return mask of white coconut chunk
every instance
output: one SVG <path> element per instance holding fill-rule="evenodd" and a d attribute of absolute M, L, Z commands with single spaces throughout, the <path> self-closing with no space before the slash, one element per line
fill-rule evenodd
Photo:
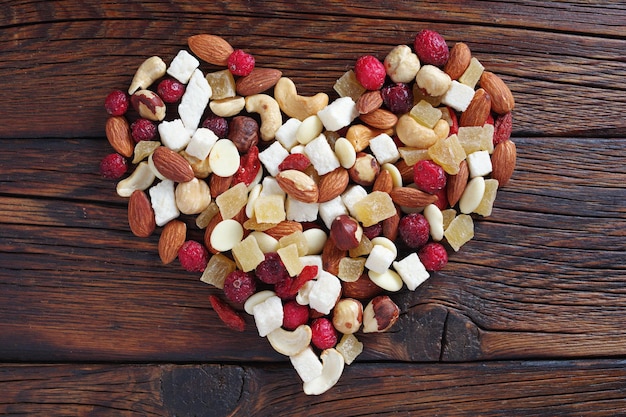
<path fill-rule="evenodd" d="M 178 152 L 187 146 L 191 139 L 191 134 L 185 127 L 181 119 L 173 119 L 175 120 L 161 122 L 158 126 L 158 131 L 163 145 L 176 152 Z"/>
<path fill-rule="evenodd" d="M 401 260 L 393 262 L 393 267 L 406 285 L 409 290 L 414 291 L 415 289 L 429 278 L 429 274 L 416 253 L 414 252 Z"/>
<path fill-rule="evenodd" d="M 278 167 L 289 154 L 289 152 L 282 146 L 280 142 L 276 141 L 263 151 L 259 153 L 259 158 L 268 172 L 272 176 L 276 176 L 279 172 Z"/>
<path fill-rule="evenodd" d="M 369 145 L 372 152 L 376 159 L 380 165 L 396 162 L 400 157 L 400 155 L 396 145 L 391 137 L 385 133 L 383 133 L 370 140 Z"/>
<path fill-rule="evenodd" d="M 252 310 L 258 332 L 261 337 L 264 337 L 274 330 L 282 326 L 283 318 L 283 308 L 281 300 L 278 296 L 270 296 L 264 301 L 256 305 Z"/>
<path fill-rule="evenodd" d="M 212 130 L 205 128 L 198 128 L 193 135 L 185 151 L 190 155 L 200 160 L 207 158 L 212 148 L 219 139 Z"/>
<path fill-rule="evenodd" d="M 191 77 L 178 107 L 178 111 L 181 119 L 186 128 L 196 129 L 212 94 L 212 89 L 203 74 L 199 69 L 195 69 Z"/>
<path fill-rule="evenodd" d="M 199 67 L 199 61 L 195 57 L 185 50 L 180 50 L 170 64 L 169 68 L 167 70 L 167 74 L 168 74 L 184 84 L 188 83 L 195 69 Z"/>
<path fill-rule="evenodd" d="M 337 131 L 350 124 L 359 114 L 356 107 L 356 104 L 351 97 L 342 97 L 335 100 L 317 113 L 325 128 L 330 131 Z"/>
<path fill-rule="evenodd" d="M 175 191 L 175 186 L 173 181 L 169 180 L 164 180 L 149 189 L 151 204 L 155 214 L 155 221 L 157 226 L 163 226 L 180 215 L 180 212 L 176 204 Z"/>
<path fill-rule="evenodd" d="M 341 166 L 339 160 L 327 140 L 324 134 L 320 134 L 305 146 L 304 153 L 309 159 L 319 175 L 324 175 L 332 171 Z"/>

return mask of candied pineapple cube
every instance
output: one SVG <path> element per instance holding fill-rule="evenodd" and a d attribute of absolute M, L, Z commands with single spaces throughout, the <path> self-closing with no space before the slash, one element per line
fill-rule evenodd
<path fill-rule="evenodd" d="M 433 161 L 442 167 L 448 174 L 453 175 L 457 174 L 459 171 L 459 165 L 466 157 L 466 153 L 460 143 L 456 134 L 453 134 L 446 138 L 437 140 L 428 150 L 429 155 Z"/>
<path fill-rule="evenodd" d="M 474 57 L 472 57 L 468 66 L 464 73 L 460 76 L 458 80 L 459 82 L 468 86 L 474 88 L 479 80 L 484 70 L 484 66 L 480 63 L 478 59 Z"/>
<path fill-rule="evenodd" d="M 358 340 L 353 334 L 344 334 L 343 336 L 337 345 L 336 349 L 343 357 L 346 365 L 350 365 L 363 351 L 363 343 Z"/>
<path fill-rule="evenodd" d="M 388 193 L 379 191 L 374 191 L 355 203 L 353 207 L 355 216 L 358 221 L 362 223 L 364 227 L 371 226 L 381 221 L 393 216 L 397 213 L 394 203 Z"/>
<path fill-rule="evenodd" d="M 492 124 L 486 124 L 482 126 L 469 126 L 459 127 L 457 135 L 459 142 L 467 154 L 479 151 L 487 151 L 492 154 L 493 150 L 493 138 L 494 128 Z"/>
<path fill-rule="evenodd" d="M 364 258 L 357 258 L 345 257 L 340 260 L 337 277 L 346 282 L 355 282 L 360 278 L 364 271 L 366 259 Z"/>
<path fill-rule="evenodd" d="M 286 214 L 284 204 L 284 197 L 276 194 L 270 195 L 260 195 L 256 200 L 254 204 L 254 211 L 257 223 L 272 223 L 277 224 L 286 219 Z"/>
<path fill-rule="evenodd" d="M 300 258 L 297 245 L 294 243 L 285 247 L 279 248 L 277 251 L 278 254 L 286 268 L 290 276 L 295 276 L 299 274 L 302 270 L 304 266 Z"/>
<path fill-rule="evenodd" d="M 456 217 L 457 213 L 455 209 L 444 209 L 446 210 L 442 210 L 443 224 L 444 231 L 448 227 L 452 220 Z"/>
<path fill-rule="evenodd" d="M 398 150 L 402 159 L 403 159 L 408 166 L 414 166 L 417 162 L 430 159 L 427 149 L 422 149 L 411 147 L 399 147 Z"/>
<path fill-rule="evenodd" d="M 334 90 L 338 93 L 340 97 L 350 97 L 356 102 L 358 99 L 366 90 L 358 81 L 355 74 L 353 70 L 350 70 L 345 73 L 338 79 L 334 85 Z"/>
<path fill-rule="evenodd" d="M 237 263 L 244 272 L 248 272 L 253 270 L 266 258 L 263 252 L 260 248 L 254 236 L 250 235 L 238 243 L 232 248 L 232 253 Z"/>
<path fill-rule="evenodd" d="M 247 188 L 244 183 L 239 183 L 216 197 L 215 201 L 218 206 L 223 219 L 230 219 L 237 215 L 246 204 L 248 195 Z"/>
<path fill-rule="evenodd" d="M 203 282 L 214 286 L 220 289 L 223 289 L 225 280 L 227 275 L 236 270 L 236 263 L 221 253 L 219 253 L 212 255 L 200 279 Z"/>
<path fill-rule="evenodd" d="M 226 69 L 226 70 L 217 71 L 206 75 L 206 79 L 212 90 L 211 100 L 217 100 L 234 97 L 236 94 L 236 86 L 234 78 L 230 70 Z"/>
<path fill-rule="evenodd" d="M 212 201 L 207 208 L 198 215 L 196 219 L 196 226 L 200 229 L 205 229 L 213 218 L 219 212 L 219 208 L 215 202 L 216 201 Z"/>
<path fill-rule="evenodd" d="M 308 242 L 303 232 L 298 230 L 298 231 L 294 232 L 279 239 L 279 246 L 284 247 L 288 246 L 292 244 L 295 244 L 298 250 L 299 255 L 303 256 L 307 255 L 308 251 Z"/>
<path fill-rule="evenodd" d="M 444 233 L 446 240 L 455 251 L 458 251 L 462 245 L 466 243 L 474 237 L 474 227 L 472 217 L 466 214 L 461 214 L 454 218 Z"/>
<path fill-rule="evenodd" d="M 437 108 L 433 107 L 430 103 L 425 100 L 421 100 L 415 105 L 414 105 L 410 111 L 410 115 L 421 124 L 427 127 L 432 129 L 435 125 L 442 117 L 442 112 Z"/>
<path fill-rule="evenodd" d="M 373 244 L 369 238 L 363 234 L 359 243 L 357 247 L 349 250 L 349 256 L 353 258 L 358 258 L 356 257 L 362 256 L 369 255 L 373 247 Z"/>
<path fill-rule="evenodd" d="M 494 201 L 495 201 L 498 187 L 498 180 L 494 179 L 485 179 L 485 190 L 481 201 L 478 206 L 474 211 L 476 213 L 482 216 L 487 217 L 491 215 Z"/>

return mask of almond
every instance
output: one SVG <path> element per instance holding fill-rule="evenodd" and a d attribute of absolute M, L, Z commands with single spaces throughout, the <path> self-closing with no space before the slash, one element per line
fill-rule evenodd
<path fill-rule="evenodd" d="M 395 241 L 398 235 L 399 226 L 400 218 L 400 214 L 397 210 L 396 214 L 382 221 L 382 230 L 383 236 L 393 241 Z"/>
<path fill-rule="evenodd" d="M 369 300 L 383 292 L 383 289 L 370 280 L 367 274 L 363 274 L 359 279 L 353 282 L 342 282 L 342 297 L 347 298 L 353 298 L 359 300 Z"/>
<path fill-rule="evenodd" d="M 210 221 L 207 226 L 205 230 L 204 237 L 204 243 L 206 247 L 210 253 L 215 254 L 220 252 L 211 246 L 210 240 L 212 234 L 215 228 L 223 219 L 219 211 Z"/>
<path fill-rule="evenodd" d="M 239 78 L 236 82 L 236 93 L 242 96 L 248 96 L 264 92 L 275 85 L 282 76 L 282 72 L 276 69 L 262 68 L 256 68 L 247 76 Z"/>
<path fill-rule="evenodd" d="M 191 181 L 194 177 L 194 173 L 188 161 L 183 156 L 164 146 L 161 146 L 154 151 L 152 158 L 155 168 L 166 178 L 176 182 L 186 182 Z"/>
<path fill-rule="evenodd" d="M 283 237 L 299 231 L 304 231 L 301 223 L 294 221 L 285 220 L 279 223 L 275 226 L 265 230 L 265 233 L 273 237 L 278 240 Z"/>
<path fill-rule="evenodd" d="M 390 111 L 385 109 L 380 108 L 373 111 L 359 116 L 362 121 L 366 124 L 373 128 L 382 130 L 391 129 L 397 124 L 398 118 L 395 114 Z"/>
<path fill-rule="evenodd" d="M 277 174 L 276 179 L 281 189 L 294 199 L 306 203 L 314 203 L 318 201 L 319 192 L 318 187 L 314 180 L 309 176 L 303 172 L 291 169 L 283 171 Z"/>
<path fill-rule="evenodd" d="M 343 258 L 347 255 L 347 251 L 338 249 L 333 240 L 329 238 L 324 244 L 321 256 L 322 260 L 322 266 L 324 270 L 336 276 L 339 272 L 339 264 L 342 258 Z"/>
<path fill-rule="evenodd" d="M 459 122 L 459 127 L 470 126 L 483 126 L 490 114 L 491 108 L 491 96 L 483 88 L 479 88 L 475 93 L 466 110 L 461 115 Z"/>
<path fill-rule="evenodd" d="M 329 201 L 335 198 L 345 191 L 350 179 L 348 172 L 346 169 L 340 167 L 322 176 L 319 181 L 318 186 L 319 193 L 317 202 L 321 203 Z"/>
<path fill-rule="evenodd" d="M 413 166 L 408 165 L 404 159 L 400 159 L 394 164 L 400 173 L 401 174 L 402 182 L 406 184 L 414 183 L 414 170 Z"/>
<path fill-rule="evenodd" d="M 379 191 L 387 193 L 390 193 L 393 188 L 393 179 L 390 172 L 386 169 L 382 169 L 374 182 L 372 191 Z"/>
<path fill-rule="evenodd" d="M 128 206 L 128 221 L 131 231 L 135 236 L 144 238 L 148 237 L 152 234 L 156 227 L 155 215 L 150 202 L 145 192 L 140 190 L 136 190 L 130 195 Z"/>
<path fill-rule="evenodd" d="M 165 225 L 160 236 L 158 244 L 158 250 L 159 256 L 163 263 L 164 264 L 168 264 L 175 260 L 178 254 L 178 251 L 185 241 L 187 228 L 185 223 L 179 220 L 172 220 Z"/>
<path fill-rule="evenodd" d="M 215 35 L 201 34 L 199 35 L 195 35 L 188 38 L 188 44 L 192 52 L 199 58 L 208 63 L 221 66 L 227 66 L 229 57 L 235 49 L 224 39 Z"/>
<path fill-rule="evenodd" d="M 215 174 L 211 174 L 209 180 L 209 186 L 211 195 L 214 199 L 230 188 L 233 180 L 233 176 L 223 177 L 219 176 Z"/>
<path fill-rule="evenodd" d="M 488 71 L 484 71 L 480 79 L 480 85 L 491 97 L 491 109 L 498 114 L 505 114 L 513 110 L 515 105 L 514 98 L 511 91 L 502 79 L 497 75 Z"/>
<path fill-rule="evenodd" d="M 407 187 L 395 187 L 390 193 L 393 202 L 400 206 L 412 208 L 423 207 L 434 203 L 438 200 L 437 196 L 427 193 L 415 188 Z"/>
<path fill-rule="evenodd" d="M 372 91 L 368 91 L 361 95 L 358 99 L 356 103 L 356 108 L 359 114 L 366 114 L 371 112 L 381 107 L 383 103 L 383 99 L 380 90 L 374 90 Z"/>
<path fill-rule="evenodd" d="M 510 140 L 506 140 L 506 141 L 499 143 L 495 148 L 491 158 L 492 164 L 492 171 L 491 176 L 498 181 L 498 186 L 501 187 L 507 184 L 511 177 L 516 164 L 516 145 Z"/>
<path fill-rule="evenodd" d="M 130 157 L 133 155 L 134 147 L 134 142 L 131 135 L 130 127 L 124 116 L 114 116 L 108 118 L 106 122 L 105 129 L 106 136 L 110 144 L 114 150 L 125 157 Z"/>
<path fill-rule="evenodd" d="M 449 58 L 444 67 L 444 72 L 448 74 L 452 80 L 458 79 L 465 71 L 469 65 L 472 58 L 470 48 L 464 43 L 460 42 L 457 43 L 451 48 Z"/>
<path fill-rule="evenodd" d="M 463 160 L 460 164 L 458 173 L 454 175 L 449 175 L 447 183 L 447 196 L 449 205 L 452 207 L 456 205 L 464 191 L 467 184 L 468 179 L 469 175 L 469 171 L 468 166 L 466 160 Z"/>

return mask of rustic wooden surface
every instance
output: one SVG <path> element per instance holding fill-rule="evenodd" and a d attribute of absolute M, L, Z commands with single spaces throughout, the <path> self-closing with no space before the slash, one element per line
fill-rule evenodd
<path fill-rule="evenodd" d="M 291 1 L 197 2 L 2 1 L 0 20 L 0 115 L 0 363 L 0 413 L 9 415 L 84 416 L 362 415 L 581 415 L 606 416 L 626 413 L 626 186 L 626 92 L 623 85 L 626 78 L 626 3 L 587 1 L 510 1 L 490 2 L 445 0 L 436 2 L 323 2 L 298 4 Z M 298 377 L 287 362 L 258 337 L 251 322 L 243 335 L 223 328 L 206 300 L 213 290 L 175 264 L 162 266 L 155 251 L 158 234 L 148 239 L 136 239 L 127 227 L 125 201 L 115 194 L 115 183 L 98 177 L 98 161 L 111 150 L 104 136 L 103 97 L 113 88 L 125 88 L 139 62 L 154 54 L 170 60 L 192 34 L 213 32 L 254 53 L 260 66 L 276 66 L 295 81 L 303 93 L 330 92 L 332 84 L 363 52 L 383 56 L 393 45 L 408 43 L 422 27 L 440 31 L 450 44 L 464 40 L 487 68 L 503 76 L 517 98 L 513 138 L 518 148 L 518 165 L 510 185 L 499 192 L 493 215 L 477 224 L 475 239 L 452 257 L 449 265 L 415 292 L 393 295 L 402 308 L 401 320 L 390 334 L 362 337 L 367 349 L 345 372 L 337 386 L 321 397 L 305 397 Z"/>

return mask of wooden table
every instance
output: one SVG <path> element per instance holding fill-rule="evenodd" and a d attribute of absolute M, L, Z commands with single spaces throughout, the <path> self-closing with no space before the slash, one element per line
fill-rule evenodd
<path fill-rule="evenodd" d="M 11 415 L 66 416 L 115 416 L 410 415 L 583 415 L 604 416 L 626 414 L 626 186 L 626 88 L 626 6 L 623 2 L 587 1 L 507 1 L 491 2 L 442 0 L 437 2 L 301 2 L 285 1 L 209 2 L 5 1 L 0 16 L 1 163 L 0 167 L 0 413 Z M 206 298 L 217 291 L 199 281 L 198 274 L 183 272 L 177 262 L 162 266 L 156 252 L 158 233 L 141 240 L 130 233 L 126 217 L 126 201 L 115 194 L 115 182 L 99 177 L 98 163 L 111 149 L 104 136 L 103 99 L 110 90 L 127 86 L 139 62 L 154 54 L 170 60 L 192 34 L 214 33 L 255 54 L 259 66 L 278 68 L 295 81 L 303 95 L 331 91 L 332 83 L 365 52 L 382 57 L 395 45 L 409 42 L 423 27 L 441 31 L 450 45 L 463 40 L 487 68 L 502 76 L 516 96 L 513 137 L 518 149 L 518 165 L 509 186 L 500 190 L 492 216 L 476 223 L 476 238 L 452 256 L 449 265 L 413 293 L 393 294 L 403 312 L 392 332 L 361 337 L 367 348 L 331 391 L 319 397 L 304 396 L 300 380 L 288 362 L 257 335 L 251 321 L 243 335 L 224 328 Z"/>

